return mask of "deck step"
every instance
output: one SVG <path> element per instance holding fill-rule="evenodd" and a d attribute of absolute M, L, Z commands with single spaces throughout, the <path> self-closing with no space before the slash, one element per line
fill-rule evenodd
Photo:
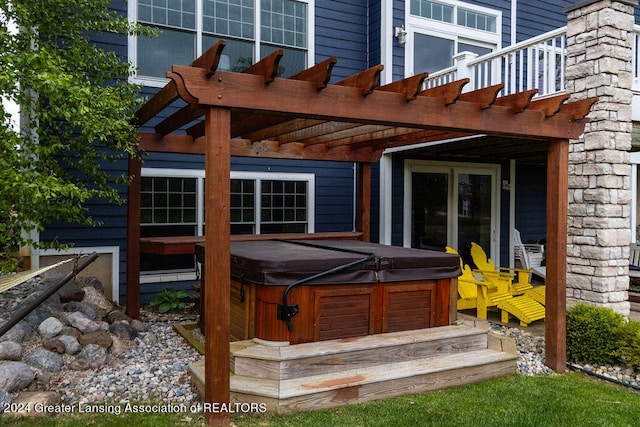
<path fill-rule="evenodd" d="M 241 376 L 252 376 L 269 379 L 280 380 L 344 371 L 353 368 L 363 368 L 460 353 L 487 348 L 487 330 L 473 325 L 463 325 L 375 335 L 355 338 L 308 343 L 291 346 L 287 345 L 273 346 L 261 344 L 255 341 L 239 341 L 231 344 L 232 359 L 231 370 L 234 374 Z"/>
<path fill-rule="evenodd" d="M 268 410 L 283 413 L 312 409 L 328 408 L 407 394 L 453 387 L 499 377 L 515 373 L 517 356 L 514 343 L 508 338 L 491 334 L 485 326 L 480 327 L 467 320 L 464 325 L 401 333 L 375 335 L 359 339 L 335 340 L 289 346 L 258 345 L 250 340 L 232 344 L 232 362 L 242 365 L 242 375 L 232 372 L 230 381 L 232 402 L 261 402 L 267 405 Z M 190 366 L 193 381 L 200 392 L 204 394 L 204 359 Z"/>

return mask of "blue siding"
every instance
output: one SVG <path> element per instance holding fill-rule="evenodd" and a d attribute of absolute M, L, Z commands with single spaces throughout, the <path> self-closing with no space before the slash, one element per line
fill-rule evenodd
<path fill-rule="evenodd" d="M 518 1 L 517 20 L 517 43 L 527 39 L 567 25 L 567 17 L 564 11 L 566 7 L 574 5 L 577 1 L 569 0 L 539 0 L 535 1 Z"/>
<path fill-rule="evenodd" d="M 368 40 L 367 36 L 368 20 L 368 7 L 367 2 L 360 0 L 317 0 L 316 5 L 315 30 L 316 34 L 315 47 L 316 63 L 329 57 L 336 56 L 338 61 L 333 70 L 332 77 L 332 82 L 338 81 L 368 68 Z"/>
<path fill-rule="evenodd" d="M 520 232 L 524 243 L 530 240 L 538 240 L 546 238 L 546 167 L 541 165 L 528 165 L 518 163 L 516 167 L 516 201 L 515 226 Z"/>
<path fill-rule="evenodd" d="M 382 63 L 381 58 L 380 44 L 381 42 L 381 4 L 380 0 L 369 0 L 369 12 L 368 35 L 368 55 L 369 67 Z"/>

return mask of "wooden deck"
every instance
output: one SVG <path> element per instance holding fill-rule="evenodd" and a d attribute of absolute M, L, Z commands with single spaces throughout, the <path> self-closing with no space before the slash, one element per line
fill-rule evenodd
<path fill-rule="evenodd" d="M 262 343 L 258 340 L 231 342 L 231 402 L 265 403 L 269 411 L 283 413 L 328 408 L 445 388 L 482 381 L 515 373 L 517 354 L 513 340 L 489 333 L 488 322 L 465 320 L 458 325 L 353 338 L 292 345 L 284 343 Z M 192 378 L 201 394 L 204 390 L 204 359 L 190 366 Z"/>

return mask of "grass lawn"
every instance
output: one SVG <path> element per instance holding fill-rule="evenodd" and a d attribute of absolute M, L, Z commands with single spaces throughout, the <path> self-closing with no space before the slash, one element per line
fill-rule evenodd
<path fill-rule="evenodd" d="M 328 410 L 307 412 L 281 416 L 273 414 L 251 415 L 232 415 L 232 425 L 239 427 L 254 426 L 258 427 L 275 426 L 315 427 L 320 426 L 458 426 L 464 427 L 479 426 L 549 427 L 556 426 L 612 426 L 619 427 L 640 425 L 640 393 L 586 377 L 582 374 L 573 373 L 565 375 L 537 376 L 533 377 L 515 376 L 448 390 L 408 396 Z M 132 414 L 110 415 L 99 414 L 67 415 L 20 419 L 0 418 L 0 425 L 15 426 L 127 426 L 203 426 L 203 414 L 181 414 Z"/>

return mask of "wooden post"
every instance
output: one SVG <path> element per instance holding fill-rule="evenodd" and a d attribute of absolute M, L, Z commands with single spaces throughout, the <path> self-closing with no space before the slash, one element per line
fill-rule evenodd
<path fill-rule="evenodd" d="M 546 351 L 545 364 L 557 372 L 566 372 L 566 268 L 568 197 L 568 162 L 569 140 L 550 140 L 547 158 L 547 234 L 546 297 L 545 342 Z"/>
<path fill-rule="evenodd" d="M 357 179 L 358 198 L 358 205 L 357 209 L 358 215 L 358 231 L 362 232 L 362 240 L 366 242 L 370 242 L 370 226 L 371 189 L 371 163 L 359 163 L 359 171 Z"/>
<path fill-rule="evenodd" d="M 205 270 L 204 285 L 206 289 L 205 297 L 205 403 L 230 404 L 230 398 L 230 276 L 230 113 L 228 109 L 210 107 L 205 115 L 205 137 L 206 141 L 205 164 L 206 187 L 205 192 Z M 230 422 L 230 412 L 217 412 L 207 411 L 205 405 L 205 416 L 209 426 L 228 426 Z"/>
<path fill-rule="evenodd" d="M 131 180 L 128 190 L 127 213 L 127 257 L 126 290 L 126 312 L 128 316 L 135 319 L 139 319 L 140 315 L 140 235 L 141 205 L 141 157 L 129 155 L 129 159 L 128 172 Z"/>

